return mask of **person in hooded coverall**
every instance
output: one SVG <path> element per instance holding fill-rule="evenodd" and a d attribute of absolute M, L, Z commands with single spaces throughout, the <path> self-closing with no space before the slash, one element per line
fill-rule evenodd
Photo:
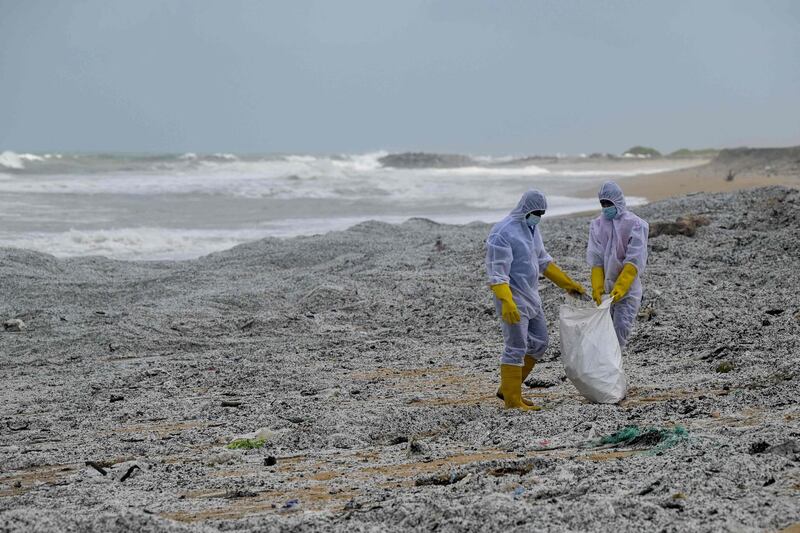
<path fill-rule="evenodd" d="M 641 303 L 643 291 L 640 276 L 644 272 L 647 260 L 647 247 L 649 227 L 646 222 L 627 209 L 624 195 L 620 187 L 613 180 L 602 184 L 598 194 L 603 213 L 591 222 L 587 250 L 587 261 L 591 269 L 592 297 L 599 306 L 605 293 L 609 293 L 613 300 L 610 310 L 615 331 L 621 348 L 625 347 Z"/>
<path fill-rule="evenodd" d="M 493 227 L 486 241 L 486 267 L 490 286 L 495 296 L 496 311 L 500 317 L 505 346 L 502 354 L 500 368 L 501 385 L 496 395 L 504 401 L 505 407 L 527 410 L 539 410 L 534 404 L 521 396 L 521 385 L 533 368 L 537 360 L 543 356 L 548 344 L 548 331 L 538 290 L 538 280 L 540 273 L 563 289 L 573 293 L 585 293 L 584 288 L 566 275 L 555 263 L 544 247 L 539 222 L 547 207 L 546 197 L 539 190 L 529 190 L 523 195 L 515 209 Z"/>

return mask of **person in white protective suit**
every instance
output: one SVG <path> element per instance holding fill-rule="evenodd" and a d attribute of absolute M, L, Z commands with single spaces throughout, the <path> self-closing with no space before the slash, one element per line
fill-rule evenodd
<path fill-rule="evenodd" d="M 603 213 L 591 222 L 587 250 L 587 262 L 591 269 L 591 277 L 593 298 L 599 306 L 604 294 L 609 293 L 613 300 L 611 313 L 615 331 L 621 348 L 625 347 L 641 304 L 643 291 L 640 277 L 646 268 L 649 226 L 646 222 L 627 209 L 624 195 L 620 187 L 614 181 L 608 181 L 601 186 L 598 195 Z"/>
<path fill-rule="evenodd" d="M 505 408 L 517 408 L 525 410 L 537 410 L 536 405 L 521 396 L 521 385 L 536 363 L 544 354 L 548 344 L 548 333 L 538 289 L 538 280 L 540 273 L 568 292 L 585 294 L 584 288 L 564 273 L 555 263 L 544 247 L 539 223 L 547 208 L 545 195 L 537 190 L 529 190 L 523 195 L 515 209 L 493 227 L 486 241 L 486 266 L 489 285 L 495 296 L 496 311 L 500 317 L 505 346 L 501 357 L 500 372 L 501 383 L 496 395 L 505 402 Z"/>

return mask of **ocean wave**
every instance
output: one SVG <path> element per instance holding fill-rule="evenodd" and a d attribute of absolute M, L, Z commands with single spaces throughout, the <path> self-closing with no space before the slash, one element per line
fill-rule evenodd
<path fill-rule="evenodd" d="M 61 158 L 61 154 L 46 154 L 42 156 L 36 154 L 26 153 L 17 153 L 7 150 L 0 153 L 0 167 L 4 167 L 8 169 L 17 170 L 21 170 L 25 169 L 25 162 L 29 163 L 34 162 L 42 162 L 52 158 Z"/>
<path fill-rule="evenodd" d="M 511 155 L 503 156 L 474 155 L 473 154 L 472 159 L 483 164 L 489 164 L 487 165 L 498 164 L 505 164 L 519 159 L 519 156 L 509 156 Z"/>
<path fill-rule="evenodd" d="M 533 176 L 551 174 L 549 170 L 533 165 L 529 165 L 524 167 L 484 167 L 474 166 L 453 168 L 441 169 L 425 169 L 425 171 L 434 174 L 444 175 L 469 176 Z"/>
<path fill-rule="evenodd" d="M 296 215 L 303 218 L 284 218 L 260 221 L 243 228 L 171 228 L 146 226 L 108 229 L 72 229 L 62 232 L 0 232 L 0 246 L 33 249 L 60 257 L 98 255 L 127 260 L 188 259 L 227 249 L 240 244 L 268 237 L 281 238 L 325 233 L 344 230 L 364 221 L 373 220 L 390 223 L 401 223 L 412 217 L 427 218 L 439 223 L 462 224 L 473 222 L 493 223 L 505 216 L 518 199 L 518 193 L 504 193 L 496 191 L 483 202 L 476 199 L 459 207 L 455 210 L 432 206 L 430 211 L 416 210 L 412 213 L 346 215 L 342 212 L 336 215 L 321 217 Z M 598 200 L 556 195 L 549 195 L 546 221 L 549 217 L 584 211 L 599 211 Z M 631 206 L 645 203 L 645 198 L 629 197 L 628 202 Z"/>
<path fill-rule="evenodd" d="M 25 168 L 23 163 L 23 159 L 19 155 L 14 152 L 10 151 L 5 151 L 0 154 L 0 167 L 3 167 L 7 169 L 17 170 L 21 170 Z"/>
<path fill-rule="evenodd" d="M 227 153 L 215 153 L 206 157 L 213 160 L 228 161 L 238 161 L 239 159 L 235 154 Z"/>
<path fill-rule="evenodd" d="M 263 157 L 237 157 L 232 154 L 200 155 L 190 152 L 181 155 L 125 156 L 103 155 L 98 156 L 66 157 L 63 161 L 30 154 L 19 155 L 4 151 L 2 158 L 14 179 L 0 179 L 0 193 L 65 194 L 104 194 L 144 196 L 198 194 L 248 198 L 373 200 L 380 203 L 462 199 L 483 198 L 488 185 L 518 192 L 532 186 L 566 193 L 575 184 L 611 177 L 622 177 L 662 171 L 666 168 L 643 168 L 619 170 L 545 168 L 536 164 L 491 166 L 476 165 L 448 168 L 387 168 L 380 163 L 387 151 L 333 156 L 289 155 Z M 90 169 L 81 173 L 74 169 Z M 19 170 L 28 165 L 32 168 L 27 170 Z M 34 166 L 48 171 L 37 171 Z"/>
<path fill-rule="evenodd" d="M 52 154 L 49 153 L 40 155 L 29 153 L 17 153 L 13 151 L 7 150 L 0 153 L 0 168 L 4 168 L 14 170 L 24 170 L 29 167 L 25 163 L 47 163 L 53 160 L 61 160 L 64 156 L 58 153 Z"/>

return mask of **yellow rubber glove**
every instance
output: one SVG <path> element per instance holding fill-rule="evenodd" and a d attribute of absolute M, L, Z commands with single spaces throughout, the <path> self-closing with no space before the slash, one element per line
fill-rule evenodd
<path fill-rule="evenodd" d="M 571 293 L 585 294 L 585 290 L 580 283 L 578 283 L 573 280 L 565 273 L 553 262 L 550 262 L 543 273 L 543 275 L 559 287 Z"/>
<path fill-rule="evenodd" d="M 510 324 L 515 324 L 520 321 L 520 315 L 517 307 L 513 299 L 509 285 L 506 283 L 493 285 L 492 284 L 491 289 L 502 305 L 501 314 L 504 321 Z"/>
<path fill-rule="evenodd" d="M 611 295 L 615 303 L 622 299 L 626 295 L 630 288 L 638 273 L 636 267 L 630 263 L 626 263 L 621 271 L 611 292 Z"/>
<path fill-rule="evenodd" d="M 604 285 L 605 281 L 604 268 L 601 266 L 594 266 L 591 271 L 592 296 L 596 304 L 600 305 L 602 297 L 604 293 Z"/>

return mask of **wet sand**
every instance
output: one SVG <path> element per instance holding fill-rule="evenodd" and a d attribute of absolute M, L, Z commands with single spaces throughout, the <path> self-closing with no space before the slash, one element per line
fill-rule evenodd
<path fill-rule="evenodd" d="M 650 222 L 672 220 L 677 212 L 705 215 L 712 221 L 694 236 L 652 237 L 649 267 L 645 275 L 646 309 L 635 327 L 624 361 L 631 391 L 620 405 L 587 404 L 565 377 L 559 358 L 557 315 L 562 292 L 545 280 L 541 290 L 551 334 L 550 348 L 524 391 L 544 408 L 539 413 L 506 412 L 494 397 L 502 339 L 484 277 L 483 244 L 489 225 L 446 226 L 418 219 L 397 226 L 372 222 L 323 236 L 261 240 L 191 261 L 135 263 L 96 258 L 61 258 L 15 249 L 0 249 L 1 317 L 25 322 L 23 331 L 0 331 L 0 531 L 399 531 L 403 530 L 474 531 L 541 530 L 776 531 L 800 522 L 800 373 L 800 309 L 795 288 L 800 285 L 800 192 L 773 186 L 745 193 L 701 194 L 667 200 L 635 209 Z M 588 285 L 588 271 L 584 263 L 588 217 L 546 218 L 542 226 L 548 250 L 568 273 Z M 666 445 L 655 440 L 603 444 L 600 439 L 628 426 L 686 431 L 686 436 Z M 265 447 L 251 450 L 225 449 L 235 437 L 260 430 Z"/>

